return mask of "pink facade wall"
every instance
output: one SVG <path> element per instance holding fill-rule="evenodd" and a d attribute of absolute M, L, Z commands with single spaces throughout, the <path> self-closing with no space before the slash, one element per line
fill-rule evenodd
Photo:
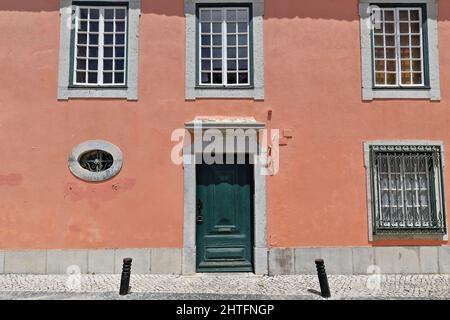
<path fill-rule="evenodd" d="M 0 0 L 0 249 L 131 248 L 182 247 L 183 223 L 183 169 L 171 162 L 171 132 L 198 116 L 251 116 L 273 128 L 290 129 L 294 135 L 287 145 L 280 148 L 280 170 L 278 175 L 267 178 L 268 247 L 348 246 L 368 246 L 366 187 L 362 143 L 366 140 L 391 139 L 413 139 L 442 140 L 446 148 L 445 158 L 450 160 L 450 74 L 445 70 L 450 70 L 450 1 L 439 1 L 439 41 L 442 102 L 434 103 L 424 100 L 376 101 L 364 104 L 361 99 L 359 16 L 356 0 L 267 0 L 264 27 L 265 53 L 265 101 L 239 100 L 201 100 L 187 103 L 184 98 L 184 10 L 182 1 L 143 0 L 140 24 L 139 77 L 139 101 L 81 99 L 58 102 L 56 98 L 59 48 L 59 0 L 12 1 Z M 107 182 L 93 184 L 77 180 L 67 168 L 68 153 L 76 144 L 91 139 L 103 139 L 118 145 L 124 153 L 124 164 L 120 174 Z M 447 243 L 424 241 L 392 241 L 379 244 L 410 245 Z M 445 167 L 444 174 L 447 185 L 450 180 L 450 167 Z M 267 120 L 267 110 L 273 110 L 272 121 Z M 446 202 L 450 205 L 450 186 L 446 193 Z"/>

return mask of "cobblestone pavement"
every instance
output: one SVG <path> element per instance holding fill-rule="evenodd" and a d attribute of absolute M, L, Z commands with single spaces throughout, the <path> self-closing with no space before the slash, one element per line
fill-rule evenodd
<path fill-rule="evenodd" d="M 85 275 L 75 276 L 53 275 L 0 275 L 0 299 L 186 299 L 190 300 L 207 299 L 246 299 L 250 300 L 267 299 L 323 299 L 318 295 L 319 287 L 317 277 L 312 275 L 280 276 L 273 277 L 248 275 L 169 276 L 165 275 L 132 275 L 131 282 L 131 294 L 121 298 L 117 293 L 120 282 L 120 275 Z M 364 276 L 330 275 L 329 282 L 333 299 L 450 299 L 450 275 L 414 275 Z"/>

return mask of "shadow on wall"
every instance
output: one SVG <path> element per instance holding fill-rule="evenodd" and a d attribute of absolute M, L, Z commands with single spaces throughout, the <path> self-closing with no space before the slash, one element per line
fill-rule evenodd
<path fill-rule="evenodd" d="M 287 19 L 302 18 L 321 19 L 354 21 L 359 19 L 358 12 L 358 6 L 359 0 L 265 0 L 266 12 L 265 19 Z M 0 11 L 28 11 L 32 12 L 51 11 L 58 11 L 60 0 L 34 0 L 30 1 L 22 0 L 0 0 Z M 141 0 L 142 6 L 142 13 L 147 14 L 152 14 L 184 17 L 184 0 Z M 439 1 L 439 20 L 450 20 L 450 1 Z"/>

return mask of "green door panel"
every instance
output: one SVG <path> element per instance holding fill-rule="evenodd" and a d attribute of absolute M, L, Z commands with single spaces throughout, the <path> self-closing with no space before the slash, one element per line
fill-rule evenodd
<path fill-rule="evenodd" d="M 215 164 L 211 165 L 201 164 L 197 166 L 197 232 L 196 236 L 197 254 L 197 272 L 253 272 L 252 253 L 252 227 L 253 205 L 253 166 L 248 164 L 236 164 L 232 165 L 224 164 Z"/>

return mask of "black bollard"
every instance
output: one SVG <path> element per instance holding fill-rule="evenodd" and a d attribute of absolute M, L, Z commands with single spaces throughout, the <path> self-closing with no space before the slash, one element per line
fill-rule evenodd
<path fill-rule="evenodd" d="M 328 281 L 323 259 L 316 259 L 315 262 L 317 270 L 319 281 L 321 292 L 321 296 L 325 298 L 327 298 L 331 297 L 331 295 Z"/>
<path fill-rule="evenodd" d="M 124 258 L 123 261 L 123 267 L 122 271 L 120 289 L 119 294 L 122 295 L 127 295 L 129 292 L 129 285 L 130 281 L 131 269 L 132 258 Z"/>

